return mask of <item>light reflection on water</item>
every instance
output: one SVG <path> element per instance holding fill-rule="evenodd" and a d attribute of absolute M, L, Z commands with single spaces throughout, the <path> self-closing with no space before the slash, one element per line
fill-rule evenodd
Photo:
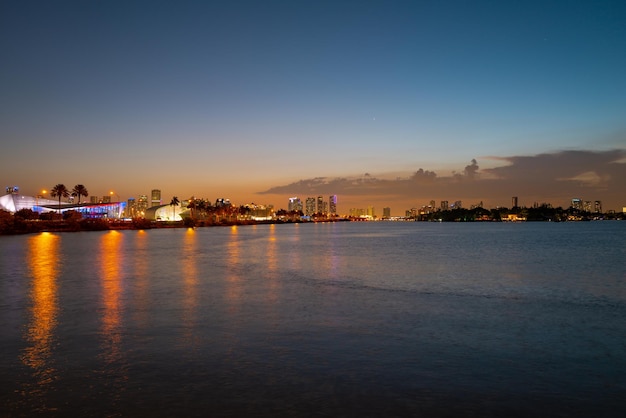
<path fill-rule="evenodd" d="M 234 312 L 238 311 L 242 292 L 242 280 L 239 263 L 240 263 L 240 250 L 238 232 L 238 227 L 233 225 L 230 229 L 230 234 L 227 238 L 226 248 L 227 252 L 227 258 L 226 279 L 227 281 L 226 298 L 230 311 L 234 313 Z"/>
<path fill-rule="evenodd" d="M 122 279 L 120 270 L 124 263 L 122 241 L 123 243 L 123 235 L 117 231 L 111 231 L 101 236 L 100 250 L 98 254 L 100 271 L 100 279 L 102 290 L 103 305 L 101 337 L 102 339 L 102 356 L 107 364 L 112 364 L 122 359 L 121 345 L 122 341 L 121 323 L 122 317 L 122 304 L 121 300 L 122 286 Z"/>
<path fill-rule="evenodd" d="M 36 411 L 91 416 L 249 416 L 340 415 L 344 416 L 475 415 L 562 416 L 609 416 L 626 405 L 625 290 L 626 224 L 526 225 L 354 224 L 287 225 L 58 234 L 0 238 L 1 255 L 8 247 L 17 259 L 28 259 L 28 269 L 0 264 L 0 289 L 9 291 L 0 303 L 0 325 L 9 332 L 0 335 L 0 405 L 7 405 L 7 416 L 23 416 Z"/>
<path fill-rule="evenodd" d="M 184 288 L 183 307 L 183 326 L 185 330 L 184 338 L 190 344 L 195 345 L 194 338 L 194 326 L 196 326 L 199 294 L 198 293 L 198 272 L 196 262 L 197 234 L 193 228 L 188 228 L 184 236 L 184 241 L 182 247 L 182 253 L 180 257 L 181 263 L 182 282 Z"/>
<path fill-rule="evenodd" d="M 30 269 L 31 281 L 30 297 L 31 301 L 31 310 L 30 322 L 27 328 L 24 338 L 29 344 L 25 349 L 22 358 L 23 363 L 30 367 L 37 379 L 38 389 L 42 390 L 56 378 L 56 372 L 54 365 L 53 349 L 56 341 L 54 332 L 57 325 L 58 307 L 57 299 L 58 287 L 57 281 L 60 270 L 61 257 L 59 251 L 60 238 L 57 234 L 43 233 L 32 237 L 28 241 L 28 261 Z"/>

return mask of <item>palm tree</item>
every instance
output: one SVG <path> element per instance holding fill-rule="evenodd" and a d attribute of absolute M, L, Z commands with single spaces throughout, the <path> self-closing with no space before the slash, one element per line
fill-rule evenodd
<path fill-rule="evenodd" d="M 180 201 L 179 200 L 176 196 L 174 196 L 171 201 L 170 203 L 170 207 L 171 205 L 173 209 L 173 215 L 172 220 L 176 219 L 175 218 L 175 207 L 179 205 Z"/>
<path fill-rule="evenodd" d="M 56 184 L 51 190 L 51 196 L 54 197 L 58 197 L 59 203 L 59 212 L 60 214 L 61 203 L 61 199 L 69 197 L 70 194 L 68 190 L 64 184 Z"/>
<path fill-rule="evenodd" d="M 88 192 L 85 186 L 81 184 L 76 184 L 78 185 L 75 185 L 72 191 L 72 196 L 77 196 L 78 198 L 78 204 L 80 204 L 81 196 L 87 197 L 88 196 Z"/>

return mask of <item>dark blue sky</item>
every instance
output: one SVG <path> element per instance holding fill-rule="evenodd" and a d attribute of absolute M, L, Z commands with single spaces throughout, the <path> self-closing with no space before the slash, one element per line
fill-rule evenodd
<path fill-rule="evenodd" d="M 483 181 L 503 171 L 489 171 L 523 156 L 579 151 L 594 153 L 626 149 L 626 3 L 602 1 L 480 1 L 230 2 L 2 1 L 0 8 L 0 138 L 6 150 L 0 161 L 0 177 L 6 184 L 19 184 L 29 195 L 60 182 L 70 186 L 83 182 L 97 196 L 114 190 L 124 198 L 148 193 L 151 188 L 161 188 L 165 196 L 229 197 L 241 203 L 262 200 L 284 207 L 284 195 L 255 194 L 313 177 L 357 177 L 367 172 L 384 179 L 408 178 L 419 168 L 435 171 L 441 179 L 461 172 L 471 159 L 477 159 Z M 463 197 L 457 189 L 418 192 L 364 196 L 346 191 L 344 196 L 355 205 L 386 201 L 399 210 L 435 199 L 472 199 L 499 202 L 476 183 L 465 187 Z M 590 199 L 623 200 L 624 190 L 602 182 L 598 168 L 583 167 L 550 180 L 557 186 L 572 178 L 595 182 L 597 190 L 583 189 Z M 537 184 L 534 199 L 566 199 L 560 193 Z M 305 195 L 316 190 L 289 190 L 284 192 Z M 510 191 L 500 203 L 510 202 Z"/>

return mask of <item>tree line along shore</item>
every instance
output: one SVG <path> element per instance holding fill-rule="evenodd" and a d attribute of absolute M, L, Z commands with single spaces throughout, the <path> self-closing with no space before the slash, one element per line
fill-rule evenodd
<path fill-rule="evenodd" d="M 132 230 L 166 228 L 178 228 L 265 224 L 353 221 L 362 221 L 367 219 L 346 217 L 313 217 L 304 220 L 299 213 L 279 211 L 274 219 L 266 220 L 254 220 L 247 218 L 230 217 L 203 219 L 185 218 L 181 221 L 155 221 L 142 218 L 125 219 L 83 218 L 79 212 L 67 211 L 62 214 L 50 212 L 40 214 L 29 209 L 23 209 L 13 214 L 0 210 L 0 235 L 25 234 L 43 232 L 68 232 L 114 230 Z M 452 210 L 440 211 L 403 218 L 393 218 L 396 220 L 434 222 L 486 222 L 519 221 L 531 222 L 536 221 L 563 222 L 599 220 L 625 220 L 626 214 L 613 212 L 604 214 L 586 212 L 571 208 L 566 209 L 547 207 L 496 209 L 489 210 L 481 208 L 465 209 L 460 208 Z M 393 219 L 378 219 L 382 221 L 389 221 Z"/>

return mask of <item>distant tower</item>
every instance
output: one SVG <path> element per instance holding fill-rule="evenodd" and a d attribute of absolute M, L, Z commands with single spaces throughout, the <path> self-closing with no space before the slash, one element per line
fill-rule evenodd
<path fill-rule="evenodd" d="M 302 203 L 300 198 L 296 197 L 293 197 L 289 198 L 288 206 L 288 210 L 289 212 L 296 211 L 302 211 Z"/>
<path fill-rule="evenodd" d="M 317 197 L 317 213 L 319 213 L 323 214 L 324 212 L 324 206 L 323 195 L 322 197 L 321 195 Z"/>
<path fill-rule="evenodd" d="M 446 200 L 442 200 L 440 206 L 441 210 L 443 211 L 447 211 L 449 208 L 449 202 Z"/>
<path fill-rule="evenodd" d="M 315 215 L 316 201 L 314 197 L 307 197 L 306 201 L 305 214 L 305 215 L 310 216 Z"/>
<path fill-rule="evenodd" d="M 151 207 L 158 206 L 162 205 L 161 204 L 161 190 L 157 189 L 153 189 L 151 192 Z"/>
<path fill-rule="evenodd" d="M 603 213 L 602 210 L 602 205 L 601 201 L 597 200 L 594 203 L 594 212 L 597 213 Z"/>
<path fill-rule="evenodd" d="M 125 213 L 125 217 L 129 217 L 133 218 L 136 217 L 137 213 L 137 206 L 135 198 L 130 197 L 132 198 L 128 198 Z"/>
<path fill-rule="evenodd" d="M 145 195 L 140 195 L 138 200 L 136 209 L 137 211 L 137 216 L 139 216 L 143 217 L 145 213 L 145 212 L 148 208 L 148 197 Z"/>
<path fill-rule="evenodd" d="M 391 211 L 390 207 L 384 207 L 383 210 L 383 218 L 386 219 L 387 219 L 391 218 Z"/>
<path fill-rule="evenodd" d="M 519 197 L 515 196 L 513 197 L 512 198 L 512 208 L 514 208 L 518 207 L 518 198 Z"/>
<path fill-rule="evenodd" d="M 329 196 L 329 211 L 331 216 L 337 214 L 337 195 L 333 195 Z"/>

